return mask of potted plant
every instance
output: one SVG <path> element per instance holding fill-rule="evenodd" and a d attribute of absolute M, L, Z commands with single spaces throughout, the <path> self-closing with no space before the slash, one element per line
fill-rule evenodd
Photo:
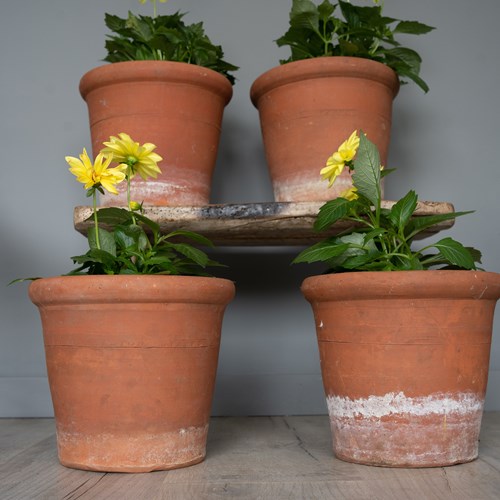
<path fill-rule="evenodd" d="M 141 142 L 148 140 L 155 143 L 168 168 L 155 179 L 134 178 L 135 190 L 146 205 L 203 205 L 209 202 L 212 175 L 216 160 L 224 108 L 231 98 L 234 79 L 231 72 L 238 68 L 226 62 L 221 47 L 212 43 L 205 33 L 203 23 L 185 24 L 183 12 L 169 15 L 156 15 L 157 0 L 153 0 L 154 16 L 135 15 L 129 11 L 127 18 L 106 14 L 105 23 L 112 33 L 106 42 L 107 55 L 104 60 L 112 63 L 95 68 L 85 74 L 80 81 L 80 92 L 88 106 L 91 136 L 94 155 L 98 153 L 104 140 L 124 130 Z M 103 197 L 103 205 L 125 203 L 125 193 L 121 192 L 117 198 Z"/>
<path fill-rule="evenodd" d="M 316 173 L 318 166 L 323 164 L 335 144 L 354 129 L 363 129 L 379 148 L 383 164 L 386 166 L 392 116 L 392 103 L 399 90 L 400 83 L 410 79 L 427 92 L 427 84 L 419 77 L 421 59 L 415 51 L 400 45 L 396 38 L 400 34 L 425 34 L 434 28 L 415 21 L 401 21 L 384 15 L 381 5 L 357 6 L 343 0 L 333 3 L 323 0 L 318 5 L 311 0 L 293 0 L 290 16 L 290 29 L 276 41 L 279 46 L 288 46 L 291 50 L 290 58 L 280 61 L 281 65 L 266 72 L 257 78 L 251 87 L 250 96 L 259 113 L 265 151 L 276 201 L 324 201 L 335 197 L 352 184 L 347 174 L 340 176 L 334 188 L 329 190 L 322 184 Z"/>
<path fill-rule="evenodd" d="M 198 234 L 180 230 L 162 236 L 157 224 L 143 215 L 140 204 L 130 199 L 131 179 L 138 174 L 146 177 L 160 171 L 154 144 L 138 144 L 122 132 L 118 137 L 113 136 L 93 161 L 84 149 L 79 158 L 66 157 L 71 171 L 93 199 L 93 226 L 88 233 L 89 251 L 83 255 L 72 257 L 78 267 L 64 276 L 36 279 L 29 286 L 29 297 L 38 306 L 42 322 L 48 375 L 55 416 L 59 459 L 63 465 L 80 469 L 122 472 L 140 472 L 181 467 L 200 462 L 205 456 L 207 434 L 216 373 L 222 320 L 225 307 L 235 295 L 232 281 L 208 276 L 206 267 L 218 264 L 208 258 L 207 254 L 186 241 L 210 246 L 208 239 Z M 125 183 L 128 202 L 127 208 L 112 207 L 97 209 L 96 193 L 106 191 L 116 196 L 119 183 Z"/>
<path fill-rule="evenodd" d="M 500 295 L 500 275 L 476 269 L 481 253 L 448 237 L 412 250 L 412 242 L 424 230 L 444 220 L 464 215 L 468 212 L 412 217 L 419 202 L 413 190 L 390 208 L 381 208 L 381 178 L 385 175 L 376 146 L 361 132 L 352 135 L 333 156 L 338 160 L 337 167 L 322 172 L 332 182 L 346 168 L 353 170 L 353 187 L 321 207 L 314 226 L 319 232 L 340 220 L 350 223 L 350 228 L 337 236 L 329 238 L 301 252 L 293 262 L 325 262 L 329 273 L 306 278 L 301 289 L 314 311 L 323 379 L 332 432 L 334 453 L 339 459 L 370 465 L 408 467 L 441 466 L 470 461 L 478 456 L 478 441 L 487 382 L 494 307 Z"/>

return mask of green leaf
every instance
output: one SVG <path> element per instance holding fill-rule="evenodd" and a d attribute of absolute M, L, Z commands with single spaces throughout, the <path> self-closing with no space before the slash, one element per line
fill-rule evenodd
<path fill-rule="evenodd" d="M 449 237 L 447 237 L 430 246 L 437 249 L 442 257 L 451 264 L 465 269 L 474 269 L 476 268 L 473 257 L 470 251 L 459 242 Z"/>
<path fill-rule="evenodd" d="M 109 232 L 104 229 L 99 227 L 98 230 L 98 236 L 101 250 L 110 254 L 116 257 L 116 245 L 115 240 L 113 234 Z M 88 238 L 89 246 L 91 250 L 95 249 L 99 249 L 97 244 L 97 240 L 94 227 L 88 230 Z"/>
<path fill-rule="evenodd" d="M 9 286 L 13 284 L 19 283 L 27 281 L 34 281 L 42 278 L 40 277 L 29 277 L 25 278 L 18 278 L 11 281 L 6 285 Z"/>
<path fill-rule="evenodd" d="M 347 244 L 348 247 L 341 255 L 330 258 L 327 262 L 330 267 L 334 269 L 344 267 L 344 264 L 351 258 L 377 253 L 377 249 L 373 241 L 374 240 L 366 240 L 364 233 L 356 232 L 337 238 L 337 244 Z"/>
<path fill-rule="evenodd" d="M 114 207 L 110 207 L 108 208 L 100 208 L 97 213 L 98 215 L 99 223 L 108 225 L 113 226 L 120 224 L 127 224 L 132 222 L 132 217 L 131 213 L 127 210 L 122 208 Z M 93 220 L 93 215 L 86 220 L 89 221 Z"/>
<path fill-rule="evenodd" d="M 426 92 L 429 88 L 419 76 L 420 57 L 412 50 L 411 61 L 405 50 L 395 38 L 395 34 L 426 34 L 434 28 L 415 21 L 403 21 L 382 15 L 382 5 L 357 6 L 348 1 L 339 0 L 335 5 L 328 0 L 324 0 L 318 6 L 310 0 L 293 0 L 290 15 L 290 26 L 287 32 L 276 40 L 278 46 L 289 46 L 291 51 L 290 57 L 279 61 L 283 64 L 292 61 L 325 56 L 351 56 L 362 57 L 380 62 L 395 70 L 404 84 L 405 77 L 414 81 Z M 394 47 L 400 48 L 403 52 L 391 55 L 387 52 Z M 335 12 L 338 5 L 341 12 Z"/>
<path fill-rule="evenodd" d="M 93 264 L 101 264 L 102 267 L 97 268 L 97 272 L 92 272 L 88 274 L 113 274 L 116 266 L 116 256 L 105 251 L 95 248 L 90 250 L 84 255 L 71 257 L 74 263 L 84 264 L 83 265 L 84 268 L 92 267 Z"/>
<path fill-rule="evenodd" d="M 383 255 L 380 251 L 376 251 L 371 253 L 365 253 L 353 256 L 346 259 L 342 264 L 342 268 L 352 270 L 363 270 L 365 266 L 374 262 L 378 260 Z"/>
<path fill-rule="evenodd" d="M 380 188 L 380 156 L 377 148 L 374 143 L 368 140 L 364 133 L 360 130 L 360 143 L 354 163 L 354 173 L 352 177 L 354 186 L 358 189 L 358 193 L 366 198 L 375 206 L 379 206 L 381 197 Z"/>
<path fill-rule="evenodd" d="M 388 231 L 384 228 L 380 227 L 372 230 L 364 234 L 363 243 L 364 245 L 368 244 L 371 240 L 373 240 L 378 237 L 385 235 Z"/>
<path fill-rule="evenodd" d="M 391 169 L 385 168 L 381 171 L 380 176 L 381 174 L 381 178 L 383 178 L 393 172 L 397 170 L 395 169 Z"/>
<path fill-rule="evenodd" d="M 462 212 L 453 212 L 444 214 L 440 214 L 427 216 L 417 216 L 412 219 L 409 223 L 405 233 L 409 238 L 413 238 L 419 233 L 425 230 L 442 222 L 455 219 L 457 217 L 473 213 L 473 211 L 466 211 Z"/>
<path fill-rule="evenodd" d="M 396 33 L 414 34 L 416 35 L 425 34 L 435 29 L 435 28 L 419 22 L 415 21 L 400 21 L 396 26 L 393 31 Z"/>
<path fill-rule="evenodd" d="M 147 16 L 137 16 L 129 12 L 128 17 L 124 19 L 106 14 L 105 20 L 106 26 L 115 34 L 109 35 L 105 45 L 107 52 L 106 61 L 113 62 L 136 60 L 165 60 L 189 63 L 209 68 L 220 73 L 228 79 L 231 84 L 235 84 L 235 77 L 229 73 L 239 68 L 224 61 L 224 54 L 221 47 L 212 43 L 205 33 L 201 22 L 190 25 L 186 25 L 182 19 L 184 14 L 176 13 L 171 15 L 151 17 Z"/>
<path fill-rule="evenodd" d="M 325 0 L 318 6 L 317 10 L 319 15 L 322 22 L 326 24 L 335 11 L 336 5 L 331 4 L 329 0 Z"/>
<path fill-rule="evenodd" d="M 395 269 L 400 270 L 424 270 L 424 267 L 421 262 L 418 255 L 410 254 L 412 255 L 408 255 L 408 258 L 397 257 L 392 260 L 393 266 L 394 264 Z"/>
<path fill-rule="evenodd" d="M 426 93 L 430 90 L 426 82 L 421 78 L 413 71 L 409 70 L 405 67 L 391 66 L 393 69 L 399 73 L 400 77 L 407 77 L 411 79 L 415 83 Z"/>
<path fill-rule="evenodd" d="M 474 262 L 481 263 L 482 263 L 482 252 L 477 249 L 473 247 L 465 247 L 470 254 L 474 261 Z"/>
<path fill-rule="evenodd" d="M 126 24 L 126 20 L 114 15 L 111 15 L 107 13 L 105 13 L 105 23 L 106 27 L 112 31 L 116 32 L 120 32 L 124 30 Z"/>
<path fill-rule="evenodd" d="M 324 262 L 334 257 L 341 255 L 349 248 L 349 244 L 346 243 L 336 244 L 336 238 L 331 238 L 319 243 L 318 243 L 303 251 L 291 262 L 294 263 L 301 263 Z"/>
<path fill-rule="evenodd" d="M 122 248 L 127 248 L 135 246 L 136 240 L 127 230 L 127 226 L 120 226 L 115 229 L 114 234 L 115 239 L 118 246 Z"/>
<path fill-rule="evenodd" d="M 153 234 L 158 234 L 160 231 L 160 227 L 158 224 L 147 217 L 139 213 L 135 213 L 134 215 L 136 219 L 143 223 L 144 224 L 152 230 Z"/>
<path fill-rule="evenodd" d="M 315 10 L 314 12 L 302 12 L 295 15 L 291 19 L 291 23 L 292 27 L 302 29 L 309 29 L 317 33 L 319 29 L 319 18 L 318 14 Z"/>
<path fill-rule="evenodd" d="M 402 70 L 404 67 L 399 68 L 398 64 L 403 63 L 408 67 L 407 72 L 409 70 L 417 75 L 420 71 L 421 59 L 417 52 L 413 50 L 406 48 L 400 47 L 396 47 L 391 49 L 382 51 L 387 58 L 388 56 L 388 61 L 390 61 L 392 66 L 397 67 Z M 395 61 L 391 60 L 394 59 Z"/>
<path fill-rule="evenodd" d="M 397 230 L 402 232 L 410 220 L 417 206 L 418 197 L 413 189 L 404 197 L 397 202 L 392 208 L 387 216 Z"/>
<path fill-rule="evenodd" d="M 348 214 L 353 204 L 353 202 L 343 198 L 336 198 L 325 203 L 320 209 L 313 228 L 317 231 L 322 231 L 328 228 Z"/>
<path fill-rule="evenodd" d="M 354 28 L 360 25 L 360 8 L 356 6 L 349 3 L 350 2 L 340 0 L 338 3 L 342 13 L 345 19 L 347 24 Z"/>
<path fill-rule="evenodd" d="M 136 16 L 129 11 L 127 20 L 126 24 L 126 28 L 130 29 L 133 34 L 137 39 L 142 41 L 147 42 L 153 38 L 154 34 L 154 25 L 153 20 L 149 17 L 149 23 L 147 17 L 140 16 Z"/>
<path fill-rule="evenodd" d="M 200 234 L 192 231 L 181 230 L 177 230 L 169 233 L 165 235 L 165 239 L 173 238 L 178 236 L 190 239 L 204 246 L 210 247 L 214 246 L 212 242 L 207 238 Z"/>
<path fill-rule="evenodd" d="M 293 24 L 295 19 L 305 14 L 313 15 L 317 15 L 318 9 L 312 0 L 292 0 L 292 7 L 290 13 L 290 24 L 294 25 Z"/>
<path fill-rule="evenodd" d="M 145 251 L 149 246 L 149 241 L 142 227 L 133 224 L 128 226 L 119 226 L 115 228 L 114 235 L 117 245 L 123 249 L 129 248 L 136 251 Z"/>
<path fill-rule="evenodd" d="M 209 260 L 207 255 L 202 251 L 187 244 L 181 243 L 171 243 L 170 245 L 178 252 L 184 256 L 191 260 L 201 267 L 205 267 L 208 263 Z"/>
<path fill-rule="evenodd" d="M 178 266 L 167 256 L 163 255 L 159 255 L 146 259 L 144 262 L 144 266 L 148 269 L 150 274 L 179 274 L 178 270 Z"/>

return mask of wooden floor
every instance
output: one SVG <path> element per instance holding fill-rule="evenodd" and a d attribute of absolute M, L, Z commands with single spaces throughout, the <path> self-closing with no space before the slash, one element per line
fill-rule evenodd
<path fill-rule="evenodd" d="M 177 500 L 220 499 L 299 499 L 400 500 L 407 499 L 430 500 L 483 500 L 500 498 L 500 412 L 484 414 L 479 459 L 471 463 L 444 468 L 424 469 L 392 469 L 355 465 L 336 460 L 332 454 L 328 419 L 324 416 L 260 417 L 243 418 L 239 417 L 211 419 L 207 458 L 203 463 L 174 471 L 138 474 L 97 473 L 69 469 L 60 465 L 57 459 L 53 419 L 0 419 L 0 500 L 45 499 L 49 500 L 98 499 L 142 500 L 173 499 Z"/>

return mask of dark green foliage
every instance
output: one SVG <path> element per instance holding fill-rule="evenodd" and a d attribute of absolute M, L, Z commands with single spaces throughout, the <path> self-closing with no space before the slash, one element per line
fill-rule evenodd
<path fill-rule="evenodd" d="M 282 63 L 323 56 L 348 56 L 366 58 L 386 64 L 398 74 L 403 84 L 409 78 L 427 93 L 429 86 L 419 77 L 421 60 L 420 56 L 412 49 L 401 47 L 394 34 L 425 34 L 435 29 L 417 21 L 402 21 L 382 15 L 382 6 L 356 6 L 346 1 L 339 0 L 335 5 L 328 0 L 323 0 L 318 6 L 311 0 L 293 0 L 290 16 L 290 28 L 283 36 L 276 40 L 277 46 L 290 46 L 291 56 Z"/>
<path fill-rule="evenodd" d="M 293 262 L 298 263 L 324 262 L 328 267 L 329 272 L 421 270 L 435 268 L 458 269 L 476 269 L 475 263 L 481 261 L 481 253 L 476 249 L 466 247 L 448 236 L 419 250 L 412 250 L 412 242 L 419 234 L 437 224 L 472 212 L 456 212 L 427 216 L 414 216 L 418 201 L 417 193 L 410 191 L 389 209 L 381 209 L 380 164 L 377 148 L 361 133 L 359 146 L 353 166 L 353 184 L 357 191 L 358 198 L 350 201 L 341 197 L 327 202 L 320 209 L 314 227 L 318 231 L 324 231 L 340 220 L 352 222 L 351 228 L 337 236 L 327 238 L 300 253 Z"/>
<path fill-rule="evenodd" d="M 236 79 L 228 72 L 237 70 L 237 67 L 224 61 L 224 55 L 221 46 L 214 45 L 206 35 L 202 23 L 186 25 L 183 20 L 183 13 L 154 17 L 135 15 L 129 12 L 127 20 L 107 13 L 105 17 L 105 25 L 116 35 L 109 35 L 105 45 L 108 53 L 104 60 L 111 62 L 118 62 L 140 60 L 160 60 L 190 63 L 209 68 L 222 74 L 234 85 Z"/>
<path fill-rule="evenodd" d="M 141 214 L 132 212 L 124 209 L 111 207 L 98 210 L 99 222 L 113 229 L 108 230 L 98 227 L 100 248 L 97 248 L 94 228 L 89 229 L 88 238 L 90 249 L 85 255 L 72 257 L 73 262 L 80 266 L 68 275 L 93 274 L 154 274 L 177 275 L 192 275 L 209 276 L 205 269 L 210 266 L 221 266 L 216 262 L 212 261 L 203 251 L 182 241 L 189 240 L 196 244 L 211 247 L 212 243 L 206 238 L 196 233 L 179 230 L 161 236 L 158 224 Z"/>

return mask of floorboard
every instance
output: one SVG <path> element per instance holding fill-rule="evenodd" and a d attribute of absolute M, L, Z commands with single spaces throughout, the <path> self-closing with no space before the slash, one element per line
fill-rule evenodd
<path fill-rule="evenodd" d="M 66 468 L 58 464 L 53 419 L 0 419 L 0 499 L 5 500 L 142 499 L 150 500 L 183 499 L 279 499 L 418 500 L 491 500 L 500 498 L 500 412 L 487 412 L 484 417 L 481 436 L 479 459 L 471 463 L 442 468 L 412 469 L 380 468 L 351 464 L 335 459 L 332 453 L 329 426 L 327 416 L 255 417 L 212 418 L 210 427 L 207 458 L 200 464 L 182 469 L 141 474 L 96 473 Z"/>

